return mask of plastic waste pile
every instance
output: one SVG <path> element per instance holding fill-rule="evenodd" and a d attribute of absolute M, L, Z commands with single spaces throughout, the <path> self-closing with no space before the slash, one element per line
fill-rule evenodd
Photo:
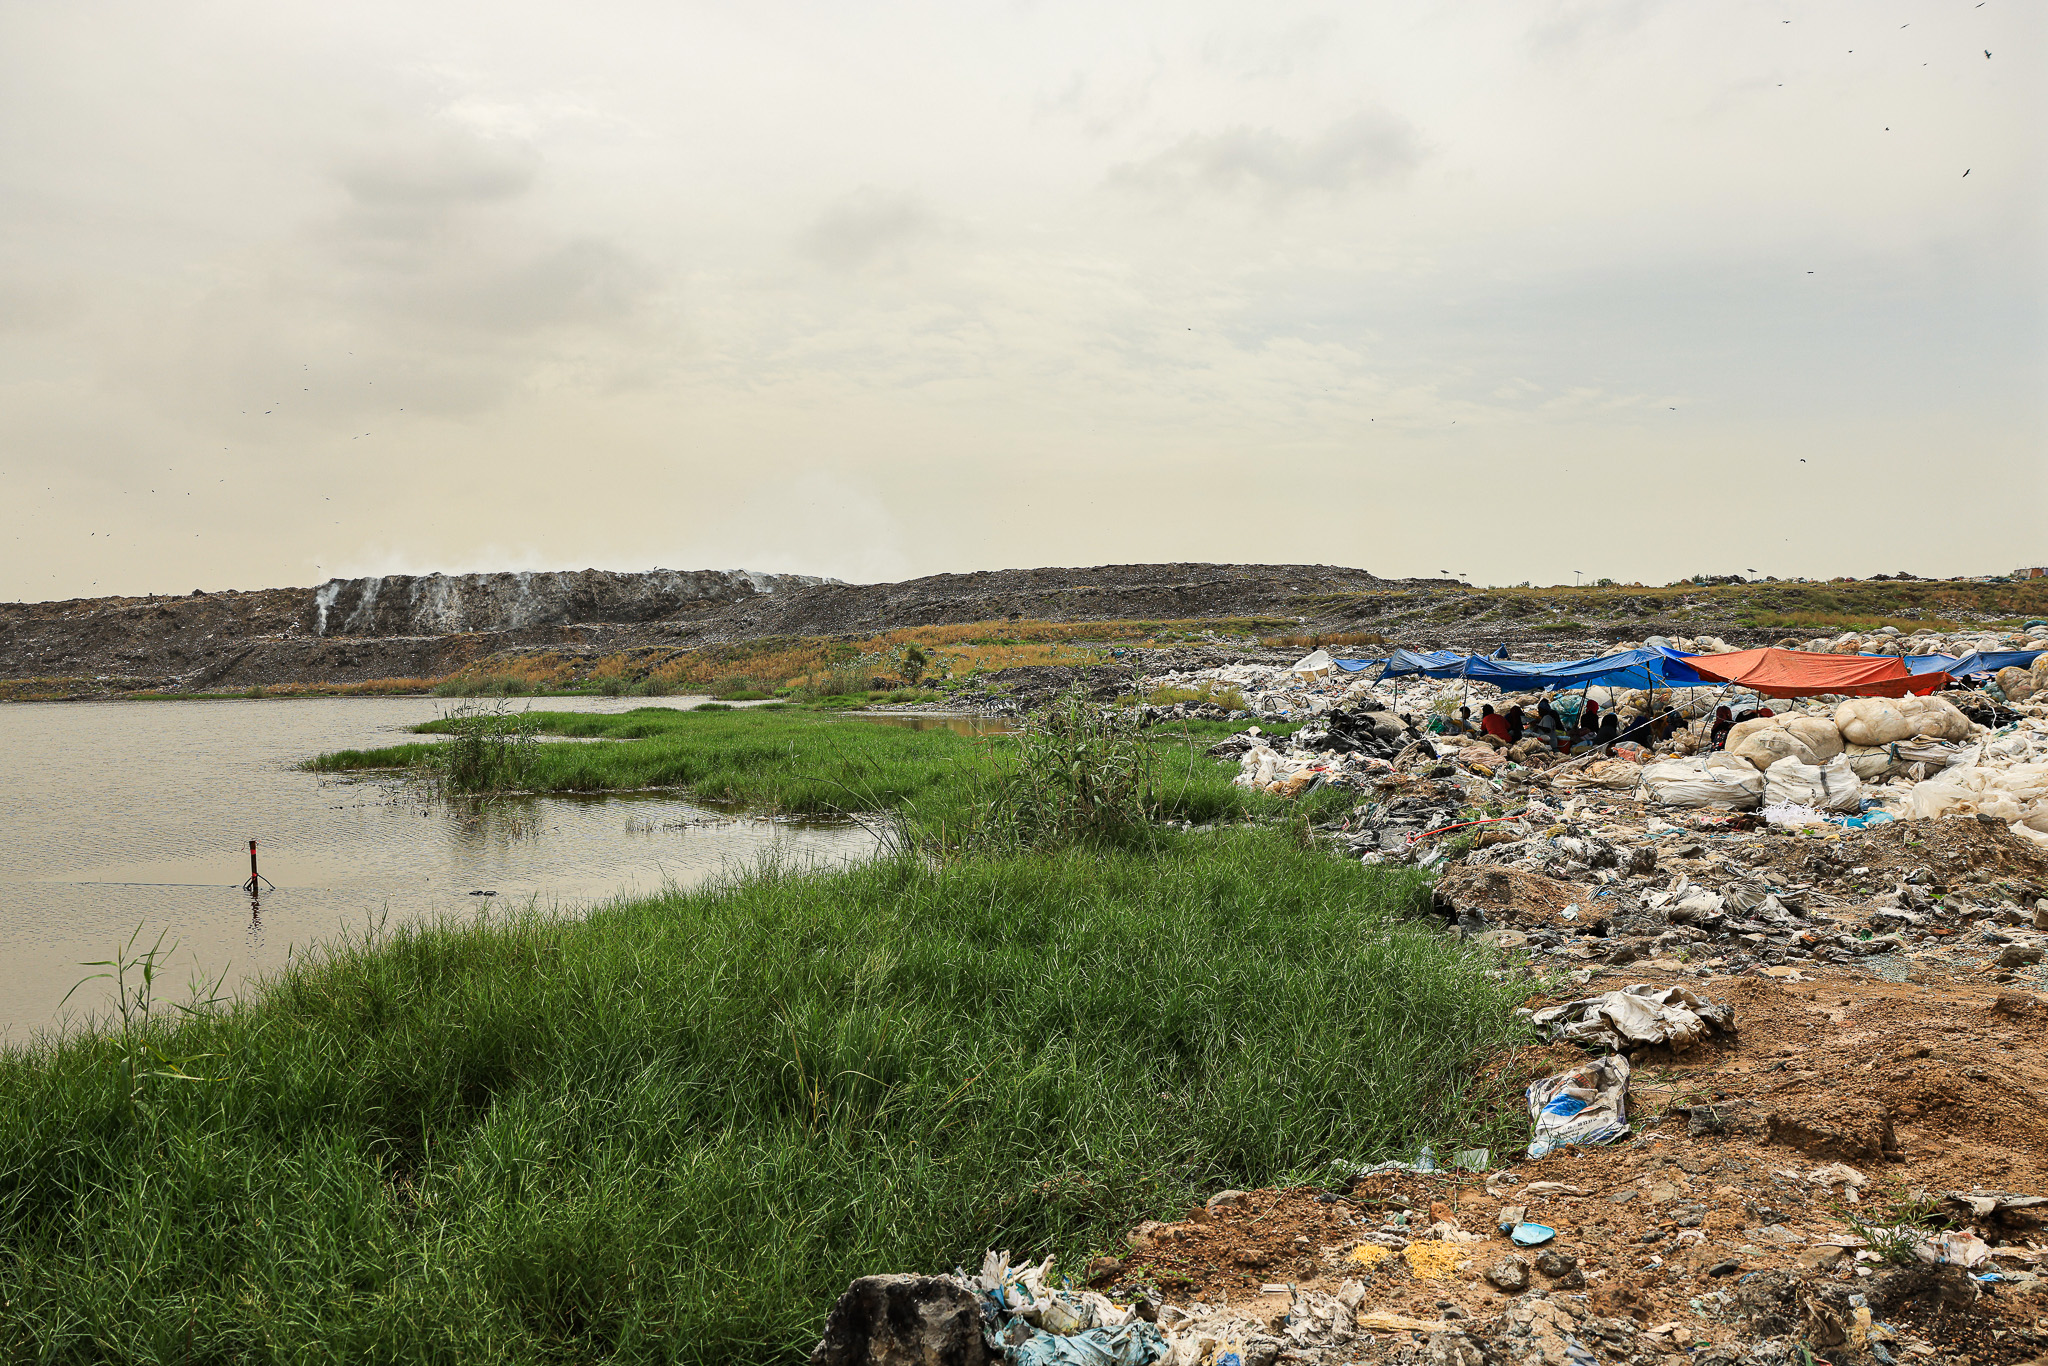
<path fill-rule="evenodd" d="M 957 1269 L 953 1278 L 973 1292 L 981 1308 L 984 1340 L 990 1351 L 1008 1366 L 1188 1366 L 1274 1359 L 1279 1352 L 1352 1342 L 1363 1326 L 1356 1312 L 1365 1297 L 1364 1285 L 1349 1280 L 1333 1295 L 1300 1291 L 1284 1284 L 1268 1288 L 1288 1302 L 1277 1326 L 1269 1308 L 1259 1317 L 1226 1305 L 1160 1306 L 1143 1300 L 1120 1306 L 1103 1294 L 1048 1286 L 1051 1258 L 1040 1264 L 1013 1265 L 1007 1252 L 990 1251 L 975 1275 Z"/>

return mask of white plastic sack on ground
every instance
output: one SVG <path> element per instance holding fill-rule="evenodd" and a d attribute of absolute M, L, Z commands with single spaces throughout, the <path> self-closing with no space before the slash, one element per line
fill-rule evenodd
<path fill-rule="evenodd" d="M 1787 804 L 1810 806 L 1818 810 L 1853 813 L 1861 810 L 1862 786 L 1847 755 L 1838 755 L 1821 765 L 1802 764 L 1795 757 L 1778 760 L 1765 771 L 1764 802 L 1768 807 Z"/>
<path fill-rule="evenodd" d="M 2008 667 L 1995 672 L 1995 680 L 2009 701 L 2017 703 L 2029 700 L 2039 686 L 2035 675 L 2029 670 L 2016 667 Z"/>
<path fill-rule="evenodd" d="M 1269 789 L 1275 782 L 1288 778 L 1304 765 L 1281 755 L 1269 747 L 1261 745 L 1246 752 L 1240 759 L 1240 775 L 1233 781 L 1235 785 L 1261 791 Z"/>
<path fill-rule="evenodd" d="M 1536 1131 L 1527 1153 L 1537 1159 L 1566 1144 L 1605 1144 L 1628 1134 L 1627 1101 L 1630 1065 L 1626 1057 L 1615 1053 L 1562 1074 L 1532 1082 L 1525 1092 Z"/>
<path fill-rule="evenodd" d="M 1823 763 L 1842 753 L 1844 746 L 1843 738 L 1831 718 L 1821 715 L 1800 714 L 1784 718 L 1784 729 L 1795 736 L 1816 756 L 1816 760 Z"/>
<path fill-rule="evenodd" d="M 1764 791 L 1764 775 L 1745 759 L 1725 754 L 1715 754 L 1695 759 L 1671 759 L 1649 764 L 1642 771 L 1642 780 L 1654 802 L 1665 806 L 1747 809 L 1758 805 Z"/>
<path fill-rule="evenodd" d="M 1939 697 L 1910 697 L 1894 698 L 1851 698 L 1837 705 L 1832 717 L 1844 741 L 1858 745 L 1882 745 L 1915 738 L 1957 740 L 1967 739 L 1973 726 L 1954 705 Z"/>
<path fill-rule="evenodd" d="M 1846 747 L 1844 755 L 1857 777 L 1864 782 L 1874 782 L 1889 776 L 1895 764 L 1895 759 L 1889 746 L 1850 745 Z"/>
<path fill-rule="evenodd" d="M 1552 779 L 1552 787 L 1561 790 L 1600 788 L 1621 791 L 1632 791 L 1641 779 L 1642 770 L 1638 765 L 1619 758 L 1596 760 L 1580 768 L 1561 773 Z"/>
<path fill-rule="evenodd" d="M 1657 988 L 1641 984 L 1591 997 L 1533 1012 L 1531 1023 L 1549 1037 L 1602 1044 L 1620 1051 L 1643 1045 L 1667 1045 L 1679 1052 L 1717 1031 L 1734 1032 L 1732 1007 L 1714 1004 L 1680 987 Z"/>
<path fill-rule="evenodd" d="M 1783 727 L 1781 718 L 1754 718 L 1740 723 L 1731 730 L 1725 744 L 1725 752 L 1745 759 L 1761 771 L 1783 758 L 1792 757 L 1806 763 L 1818 763 L 1820 758 L 1798 736 Z"/>
<path fill-rule="evenodd" d="M 2010 824 L 2019 824 L 2048 834 L 2048 764 L 2021 764 L 2002 769 L 1979 766 L 1958 766 L 1915 785 L 1909 797 L 1913 815 L 1922 817 L 1957 816 L 1984 814 Z"/>
<path fill-rule="evenodd" d="M 1295 664 L 1291 671 L 1295 676 L 1305 682 L 1329 677 L 1334 666 L 1332 658 L 1326 650 L 1318 648 Z"/>

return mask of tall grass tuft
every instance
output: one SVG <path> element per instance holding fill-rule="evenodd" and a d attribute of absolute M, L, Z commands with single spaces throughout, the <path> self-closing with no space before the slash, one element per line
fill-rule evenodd
<path fill-rule="evenodd" d="M 999 743 L 1014 749 L 1014 763 L 981 767 L 971 816 L 959 833 L 957 847 L 984 852 L 1057 849 L 1080 843 L 1116 844 L 1147 833 L 1161 810 L 1161 749 L 1143 733 L 1136 711 L 1096 706 L 1076 693 L 1060 698 Z"/>
<path fill-rule="evenodd" d="M 1199 686 L 1164 686 L 1152 689 L 1146 696 L 1146 701 L 1156 706 L 1169 706 L 1179 703 L 1214 705 L 1226 711 L 1245 710 L 1245 701 L 1239 687 L 1211 680 Z"/>
<path fill-rule="evenodd" d="M 422 752 L 416 765 L 442 798 L 490 799 L 531 789 L 536 769 L 537 729 L 531 712 L 511 712 L 503 701 L 493 705 L 461 704 L 446 712 L 441 727 L 451 738 Z"/>
<path fill-rule="evenodd" d="M 118 1036 L 84 1031 L 0 1055 L 0 1353 L 39 1360 L 802 1363 L 832 1300 L 855 1275 L 972 1264 L 989 1246 L 1058 1257 L 1069 1272 L 1141 1218 L 1172 1216 L 1206 1193 L 1442 1145 L 1504 1147 L 1526 1129 L 1518 1098 L 1476 1062 L 1516 1040 L 1515 986 L 1492 976 L 1488 951 L 1399 921 L 1417 893 L 1414 876 L 1300 852 L 1281 833 L 1168 834 L 1149 852 L 1085 849 L 943 863 L 901 858 L 831 873 L 767 868 L 726 885 L 600 908 L 584 919 L 539 915 L 403 930 L 303 960 L 249 1002 L 147 1027 L 164 1057 L 210 1057 L 205 1085 L 162 1085 L 147 1116 L 130 1110 Z"/>

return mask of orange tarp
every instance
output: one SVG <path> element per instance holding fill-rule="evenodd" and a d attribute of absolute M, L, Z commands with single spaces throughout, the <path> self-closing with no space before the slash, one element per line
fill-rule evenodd
<path fill-rule="evenodd" d="M 1951 681 L 1945 672 L 1913 674 L 1901 658 L 1812 653 L 1769 647 L 1727 653 L 1685 656 L 1685 662 L 1704 678 L 1734 683 L 1770 697 L 1787 698 L 1825 694 L 1892 697 L 1931 693 Z"/>

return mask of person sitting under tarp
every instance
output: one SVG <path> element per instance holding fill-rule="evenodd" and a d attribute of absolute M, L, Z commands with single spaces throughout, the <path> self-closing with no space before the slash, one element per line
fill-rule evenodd
<path fill-rule="evenodd" d="M 1580 710 L 1571 731 L 1572 743 L 1576 745 L 1589 736 L 1596 733 L 1601 722 L 1599 702 L 1587 698 Z"/>
<path fill-rule="evenodd" d="M 1535 737 L 1549 743 L 1554 743 L 1560 732 L 1561 724 L 1560 718 L 1548 698 L 1538 698 L 1535 717 L 1531 729 Z"/>
<path fill-rule="evenodd" d="M 1505 716 L 1498 714 L 1490 703 L 1482 706 L 1482 713 L 1479 723 L 1480 729 L 1487 735 L 1499 739 L 1503 744 L 1512 743 L 1510 736 L 1510 727 Z"/>
<path fill-rule="evenodd" d="M 1522 707 L 1516 704 L 1505 713 L 1508 730 L 1508 743 L 1512 746 L 1521 742 L 1524 737 L 1526 726 L 1525 718 Z"/>
<path fill-rule="evenodd" d="M 1730 707 L 1723 705 L 1716 708 L 1709 738 L 1709 750 L 1718 751 L 1723 749 L 1729 733 L 1735 724 Z"/>
<path fill-rule="evenodd" d="M 1619 731 L 1617 739 L 1651 748 L 1656 742 L 1655 730 L 1657 718 L 1646 712 L 1634 715 L 1627 726 Z"/>
<path fill-rule="evenodd" d="M 1591 751 L 1615 743 L 1619 737 L 1619 722 L 1617 717 L 1610 713 L 1601 717 L 1596 727 L 1591 731 L 1574 737 L 1570 752 L 1579 753 Z"/>

